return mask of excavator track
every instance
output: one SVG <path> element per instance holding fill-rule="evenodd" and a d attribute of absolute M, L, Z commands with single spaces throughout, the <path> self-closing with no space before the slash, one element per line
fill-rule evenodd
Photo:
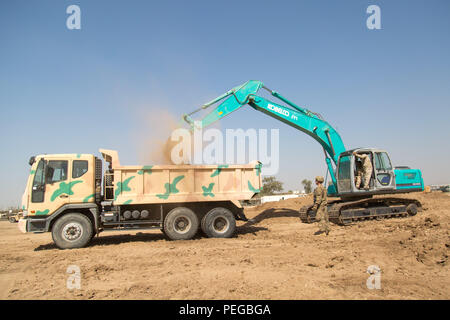
<path fill-rule="evenodd" d="M 341 225 L 348 225 L 354 222 L 373 219 L 380 219 L 413 215 L 414 215 L 423 208 L 421 204 L 418 200 L 411 199 L 397 198 L 390 197 L 388 198 L 373 198 L 351 201 L 334 200 L 328 203 L 328 207 L 329 221 Z M 304 223 L 312 223 L 316 221 L 315 217 L 316 213 L 315 211 L 311 210 L 312 205 L 302 207 L 299 211 L 300 220 Z"/>

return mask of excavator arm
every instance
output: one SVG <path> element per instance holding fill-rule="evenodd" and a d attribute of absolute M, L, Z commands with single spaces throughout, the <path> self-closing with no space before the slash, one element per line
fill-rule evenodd
<path fill-rule="evenodd" d="M 327 164 L 334 185 L 336 186 L 336 177 L 331 161 L 336 165 L 340 154 L 346 150 L 340 136 L 333 127 L 318 114 L 296 105 L 276 92 L 265 87 L 261 81 L 250 80 L 207 103 L 200 108 L 188 114 L 184 115 L 184 120 L 194 129 L 195 127 L 204 128 L 228 115 L 247 104 L 256 110 L 260 111 L 295 128 L 307 134 L 321 144 L 324 150 Z M 274 102 L 255 94 L 261 89 L 267 90 L 270 94 L 288 105 L 288 107 Z M 191 116 L 200 111 L 208 108 L 220 102 L 214 109 L 200 120 L 194 120 Z"/>

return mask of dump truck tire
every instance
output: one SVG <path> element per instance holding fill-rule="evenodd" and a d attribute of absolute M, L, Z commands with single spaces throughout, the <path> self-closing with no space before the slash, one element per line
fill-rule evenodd
<path fill-rule="evenodd" d="M 61 249 L 81 248 L 85 246 L 89 243 L 92 238 L 93 232 L 94 234 L 92 224 L 89 218 L 82 214 L 78 213 L 71 213 L 63 216 L 54 223 L 52 230 L 52 236 L 53 240 L 57 246 Z"/>
<path fill-rule="evenodd" d="M 14 217 L 9 217 L 9 221 L 10 223 L 14 223 L 17 222 Z"/>
<path fill-rule="evenodd" d="M 209 211 L 204 217 L 203 222 L 202 228 L 206 235 L 211 238 L 227 238 L 231 237 L 234 233 L 236 228 L 236 221 L 234 216 L 232 212 L 225 208 L 218 207 Z"/>
<path fill-rule="evenodd" d="M 197 232 L 199 227 L 199 221 L 197 215 L 191 210 L 185 207 L 180 207 L 173 209 L 169 212 L 164 221 L 164 234 L 172 240 L 185 240 L 193 238 Z"/>

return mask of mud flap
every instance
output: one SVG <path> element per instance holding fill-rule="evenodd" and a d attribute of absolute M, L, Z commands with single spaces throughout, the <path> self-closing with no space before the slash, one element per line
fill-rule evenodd
<path fill-rule="evenodd" d="M 240 209 L 236 211 L 236 220 L 247 221 L 249 221 L 246 217 L 244 213 L 242 208 L 238 208 Z"/>

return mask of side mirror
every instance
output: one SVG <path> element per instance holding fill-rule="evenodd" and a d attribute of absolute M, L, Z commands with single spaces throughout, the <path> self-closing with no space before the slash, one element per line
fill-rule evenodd
<path fill-rule="evenodd" d="M 32 166 L 35 162 L 35 156 L 31 156 L 33 157 L 30 157 L 29 161 L 29 165 Z"/>

